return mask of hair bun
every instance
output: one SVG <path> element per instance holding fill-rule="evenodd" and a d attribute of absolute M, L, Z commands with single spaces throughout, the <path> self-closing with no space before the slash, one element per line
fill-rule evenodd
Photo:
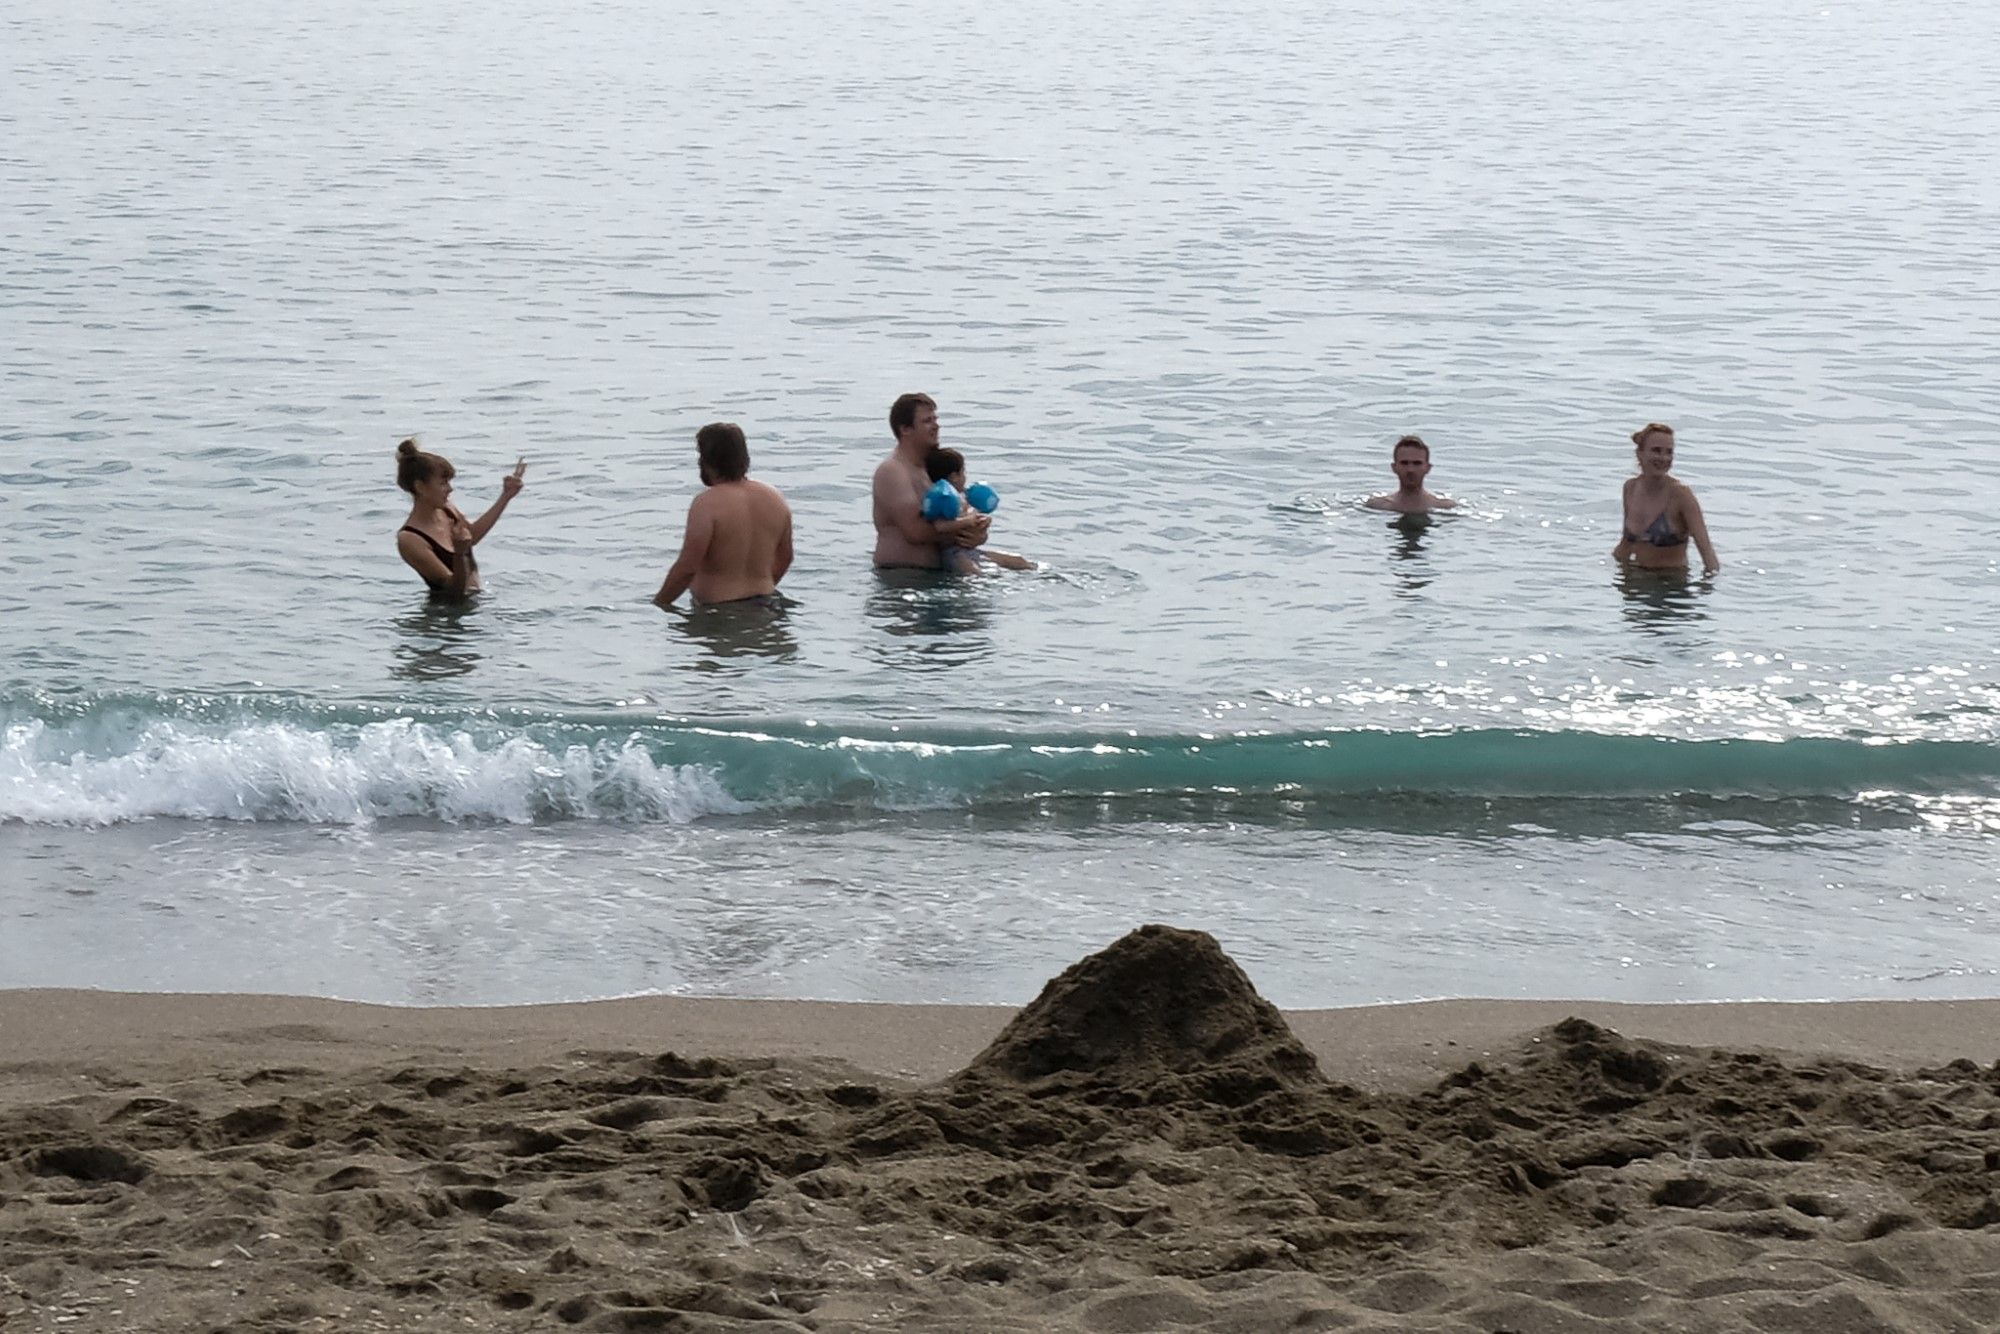
<path fill-rule="evenodd" d="M 414 457 L 419 451 L 418 441 L 413 437 L 402 440 L 397 447 L 396 453 L 399 458 L 407 458 Z"/>
<path fill-rule="evenodd" d="M 1671 436 L 1676 434 L 1670 425 L 1659 422 L 1650 422 L 1633 433 L 1630 437 L 1635 446 L 1642 447 L 1649 436 L 1658 433 L 1664 433 Z"/>

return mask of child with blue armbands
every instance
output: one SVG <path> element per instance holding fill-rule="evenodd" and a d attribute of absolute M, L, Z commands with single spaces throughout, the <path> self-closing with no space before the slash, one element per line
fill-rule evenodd
<path fill-rule="evenodd" d="M 981 513 L 991 513 L 998 505 L 998 496 L 992 487 L 982 483 L 967 487 L 965 483 L 965 462 L 962 454 L 955 449 L 938 448 L 926 457 L 926 471 L 933 483 L 922 502 L 922 518 L 933 522 L 954 520 L 962 516 L 968 506 Z M 1013 570 L 1033 570 L 1035 564 L 1018 554 L 996 550 L 988 546 L 975 547 L 943 546 L 940 551 L 943 568 L 960 573 L 976 573 L 987 565 Z"/>

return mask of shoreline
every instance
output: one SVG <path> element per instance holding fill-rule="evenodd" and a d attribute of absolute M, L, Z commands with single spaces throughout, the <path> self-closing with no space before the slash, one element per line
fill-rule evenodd
<path fill-rule="evenodd" d="M 0 1088 L 11 1086 L 31 1067 L 53 1072 L 82 1063 L 128 1065 L 135 1070 L 182 1064 L 197 1053 L 269 1064 L 278 1058 L 343 1065 L 454 1054 L 470 1063 L 517 1064 L 564 1058 L 577 1051 L 671 1049 L 687 1055 L 843 1062 L 869 1074 L 920 1083 L 943 1078 L 970 1062 L 1019 1010 L 1006 1006 L 656 996 L 515 1006 L 415 1007 L 255 993 L 158 993 L 65 989 L 0 989 Z M 1655 1003 L 1468 998 L 1282 1012 L 1328 1078 L 1366 1088 L 1405 1090 L 1525 1040 L 1533 1031 L 1573 1017 L 1646 1041 L 1851 1059 L 1893 1070 L 1967 1059 L 1983 1065 L 2000 1061 L 2000 999 L 1785 1002 L 1702 1001 Z"/>

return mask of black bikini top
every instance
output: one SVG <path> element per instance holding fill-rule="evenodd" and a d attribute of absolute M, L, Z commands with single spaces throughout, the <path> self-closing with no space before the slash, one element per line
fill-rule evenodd
<path fill-rule="evenodd" d="M 398 531 L 415 534 L 426 543 L 448 569 L 453 565 L 455 553 L 449 548 L 441 544 L 428 533 L 412 525 L 406 525 Z M 469 571 L 477 571 L 476 557 L 468 550 L 467 555 Z M 438 586 L 437 582 L 426 580 L 434 586 Z"/>

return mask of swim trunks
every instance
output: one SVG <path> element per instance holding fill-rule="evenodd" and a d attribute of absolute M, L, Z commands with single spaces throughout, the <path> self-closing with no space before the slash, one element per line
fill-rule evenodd
<path fill-rule="evenodd" d="M 705 608 L 718 608 L 752 606 L 772 611 L 781 611 L 790 605 L 789 600 L 781 593 L 773 591 L 714 603 L 697 602 L 696 605 Z"/>

